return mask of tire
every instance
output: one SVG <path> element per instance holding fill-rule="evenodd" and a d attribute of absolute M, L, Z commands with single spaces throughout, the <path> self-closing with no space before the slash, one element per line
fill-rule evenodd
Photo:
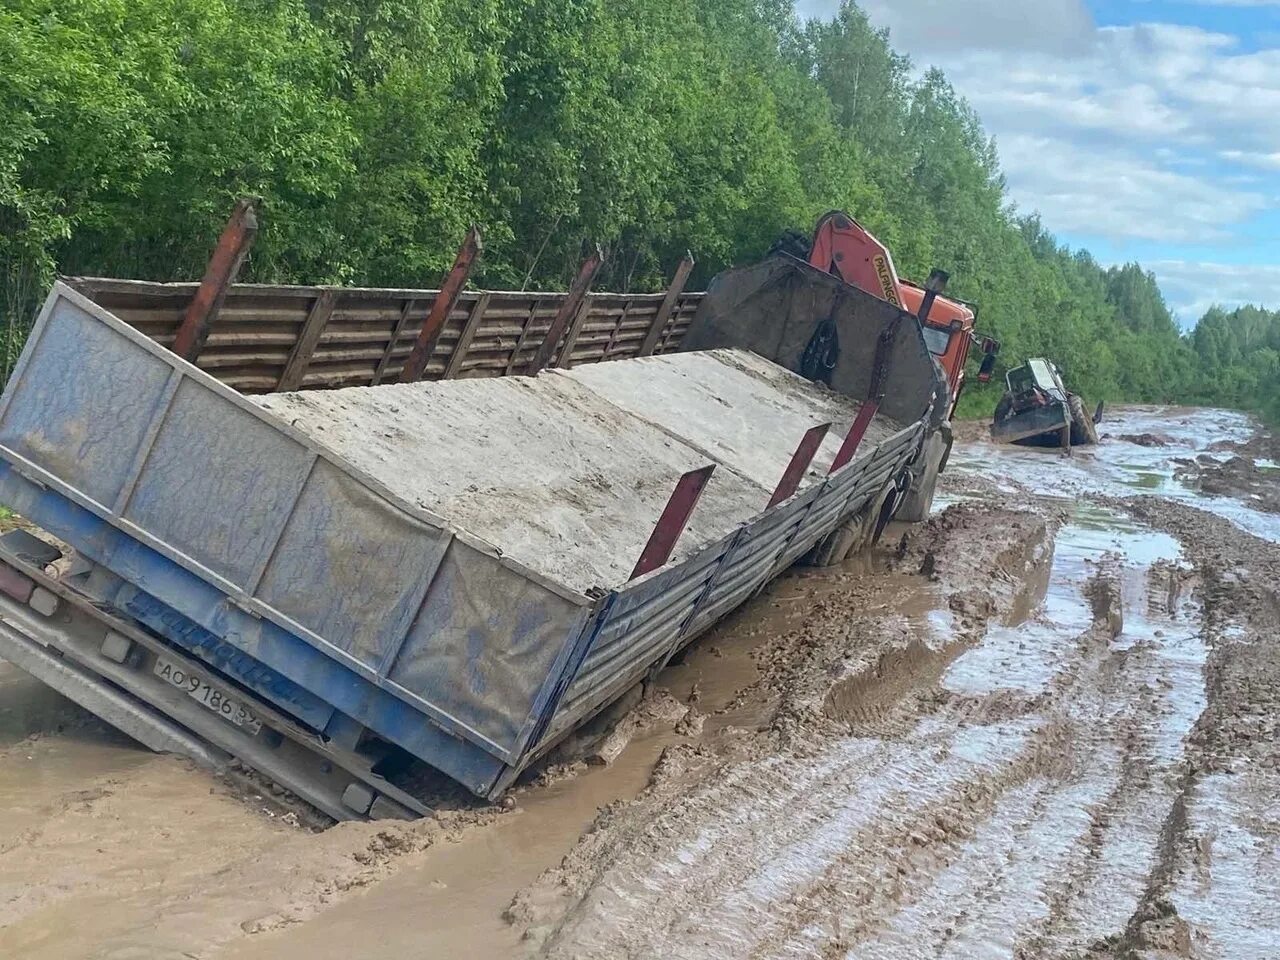
<path fill-rule="evenodd" d="M 912 469 L 915 476 L 894 519 L 906 522 L 919 522 L 928 518 L 932 507 L 932 503 L 943 458 L 949 451 L 941 430 L 930 436 L 919 459 Z"/>
<path fill-rule="evenodd" d="M 867 547 L 872 541 L 878 519 L 886 502 L 893 493 L 893 489 L 882 490 L 880 494 L 815 545 L 800 561 L 803 565 L 821 568 L 837 565 Z"/>
<path fill-rule="evenodd" d="M 863 535 L 865 527 L 865 517 L 858 513 L 829 534 L 812 549 L 804 559 L 805 565 L 820 568 L 838 565 L 856 548 Z"/>
<path fill-rule="evenodd" d="M 1095 426 L 1085 409 L 1084 403 L 1078 395 L 1068 394 L 1068 405 L 1071 417 L 1070 440 L 1072 446 L 1096 444 L 1098 439 Z"/>
<path fill-rule="evenodd" d="M 1012 412 L 1013 402 L 1012 398 L 1007 392 L 999 400 L 994 413 L 994 421 L 998 423 L 1005 419 Z"/>

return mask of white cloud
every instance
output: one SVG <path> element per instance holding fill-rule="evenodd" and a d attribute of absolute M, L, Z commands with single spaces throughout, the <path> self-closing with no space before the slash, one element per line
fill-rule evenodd
<path fill-rule="evenodd" d="M 1280 171 L 1280 151 L 1268 153 L 1251 152 L 1236 150 L 1225 150 L 1220 153 L 1221 158 L 1234 162 L 1271 170 Z"/>
<path fill-rule="evenodd" d="M 1096 27 L 1082 0 L 1037 0 L 1033 2 L 1013 2 L 1001 0 L 865 0 L 861 4 L 875 22 L 888 26 L 897 44 L 915 53 L 984 49 L 988 50 L 1029 49 L 1062 54 L 1082 50 L 1088 45 Z"/>
<path fill-rule="evenodd" d="M 1250 301 L 1280 305 L 1280 266 L 1244 267 L 1179 259 L 1179 244 L 1195 245 L 1197 259 L 1220 243 L 1224 260 L 1236 258 L 1246 241 L 1235 233 L 1247 222 L 1280 206 L 1280 48 L 1247 52 L 1238 37 L 1201 28 L 1159 23 L 1097 28 L 1078 0 L 864 0 L 874 22 L 891 28 L 891 43 L 911 55 L 918 69 L 937 64 L 974 107 L 996 139 L 1012 199 L 1025 211 L 1039 210 L 1048 229 L 1117 249 L 1139 245 L 1163 251 L 1157 274 L 1168 298 L 1185 323 L 1193 321 L 1214 301 L 1232 305 Z M 1263 241 L 1249 250 L 1258 259 L 1280 264 L 1280 243 Z"/>
<path fill-rule="evenodd" d="M 998 54 L 980 49 L 958 50 L 928 58 L 943 66 L 954 84 L 978 109 L 988 127 L 998 135 L 1007 132 L 1074 131 L 1080 139 L 1143 147 L 1215 148 L 1225 145 L 1234 150 L 1261 152 L 1280 150 L 1280 125 L 1273 120 L 1280 112 L 1280 49 L 1240 54 L 1234 37 L 1187 27 L 1145 24 L 1098 29 L 1086 52 L 1071 56 L 1048 55 L 1037 49 L 1012 50 Z"/>
<path fill-rule="evenodd" d="M 1143 265 L 1155 274 L 1168 303 L 1185 328 L 1189 328 L 1214 304 L 1229 308 L 1250 304 L 1280 306 L 1280 264 L 1246 265 L 1178 260 L 1158 260 Z"/>
<path fill-rule="evenodd" d="M 1011 194 L 1016 198 L 1032 198 L 1026 206 L 1039 210 L 1050 230 L 1102 236 L 1117 240 L 1147 240 L 1171 242 L 1203 242 L 1228 237 L 1228 228 L 1267 206 L 1267 198 L 1261 193 L 1225 187 L 1206 179 L 1171 170 L 1154 161 L 1122 150 L 1093 149 L 1083 163 L 1078 145 L 1068 138 L 1015 134 L 998 142 Z"/>

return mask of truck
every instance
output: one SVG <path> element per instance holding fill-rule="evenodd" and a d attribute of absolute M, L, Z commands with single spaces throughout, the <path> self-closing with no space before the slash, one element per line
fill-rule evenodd
<path fill-rule="evenodd" d="M 950 410 L 948 383 L 916 315 L 797 259 L 777 258 L 720 274 L 704 294 L 684 292 L 690 257 L 663 294 L 605 294 L 588 290 L 599 257 L 589 256 L 570 291 L 559 293 L 464 289 L 480 238 L 470 234 L 440 290 L 255 285 L 233 281 L 254 229 L 251 209 L 236 209 L 199 284 L 66 277 L 54 283 L 0 401 L 0 499 L 28 523 L 0 537 L 0 654 L 150 748 L 184 755 L 215 771 L 270 781 L 334 819 L 416 818 L 432 811 L 423 778 L 445 777 L 494 800 L 571 731 L 663 668 L 673 655 L 801 558 L 831 563 L 874 538 L 897 507 Z M 834 330 L 842 348 L 825 356 L 823 384 L 800 375 L 818 342 Z"/>
<path fill-rule="evenodd" d="M 941 295 L 950 278 L 944 270 L 934 269 L 922 287 L 899 276 L 889 248 L 860 223 L 843 211 L 830 211 L 819 218 L 810 239 L 796 231 L 788 231 L 770 248 L 770 254 L 798 258 L 866 293 L 876 296 L 917 316 L 928 348 L 939 364 L 946 381 L 945 415 L 926 441 L 924 455 L 914 469 L 910 485 L 896 514 L 900 520 L 914 522 L 927 518 L 938 478 L 945 469 L 955 438 L 950 424 L 967 381 L 967 363 L 975 347 L 982 357 L 976 379 L 982 384 L 990 381 L 1001 343 L 992 337 L 977 335 L 977 305 Z M 814 379 L 822 378 L 821 360 L 804 371 Z"/>
<path fill-rule="evenodd" d="M 1033 446 L 1060 447 L 1069 451 L 1074 446 L 1097 444 L 1098 440 L 1096 425 L 1102 419 L 1103 405 L 1099 403 L 1092 417 L 1088 415 L 1082 397 L 1067 390 L 1057 365 L 1045 358 L 1031 358 L 1026 363 L 1009 370 L 1006 375 L 1006 390 L 997 405 L 990 430 L 992 439 L 999 442 Z"/>

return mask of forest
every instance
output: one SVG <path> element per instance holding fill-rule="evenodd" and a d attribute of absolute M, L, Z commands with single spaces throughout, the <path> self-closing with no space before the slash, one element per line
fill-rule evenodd
<path fill-rule="evenodd" d="M 1252 409 L 1280 421 L 1280 312 L 1212 309 L 1189 335 L 1181 332 L 1151 275 L 1136 264 L 1107 267 L 1055 240 L 1050 225 L 1012 208 L 1002 179 L 996 145 L 940 71 L 918 72 L 851 1 L 830 21 L 799 21 L 789 0 L 368 0 L 3 0 L 0 19 L 0 322 L 6 373 L 48 283 L 57 272 L 165 280 L 196 278 L 235 198 L 262 197 L 262 230 L 242 280 L 435 287 L 470 222 L 483 227 L 487 248 L 473 282 L 489 287 L 564 287 L 588 243 L 599 243 L 608 258 L 597 289 L 659 290 L 686 249 L 697 256 L 696 286 L 727 265 L 757 260 L 782 231 L 808 228 L 826 209 L 847 209 L 888 244 L 903 275 L 922 279 L 935 265 L 952 273 L 952 292 L 979 304 L 981 330 L 1001 339 L 1006 363 L 1041 354 L 1057 359 L 1070 383 L 1089 399 L 1207 403 Z M 964 413 L 986 414 L 995 403 L 992 388 L 967 395 Z"/>

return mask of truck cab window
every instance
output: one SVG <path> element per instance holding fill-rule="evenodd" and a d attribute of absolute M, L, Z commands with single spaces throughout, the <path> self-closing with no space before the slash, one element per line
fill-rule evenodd
<path fill-rule="evenodd" d="M 946 354 L 950 342 L 951 334 L 950 329 L 941 329 L 925 323 L 922 328 L 926 345 L 932 354 L 942 356 Z"/>

